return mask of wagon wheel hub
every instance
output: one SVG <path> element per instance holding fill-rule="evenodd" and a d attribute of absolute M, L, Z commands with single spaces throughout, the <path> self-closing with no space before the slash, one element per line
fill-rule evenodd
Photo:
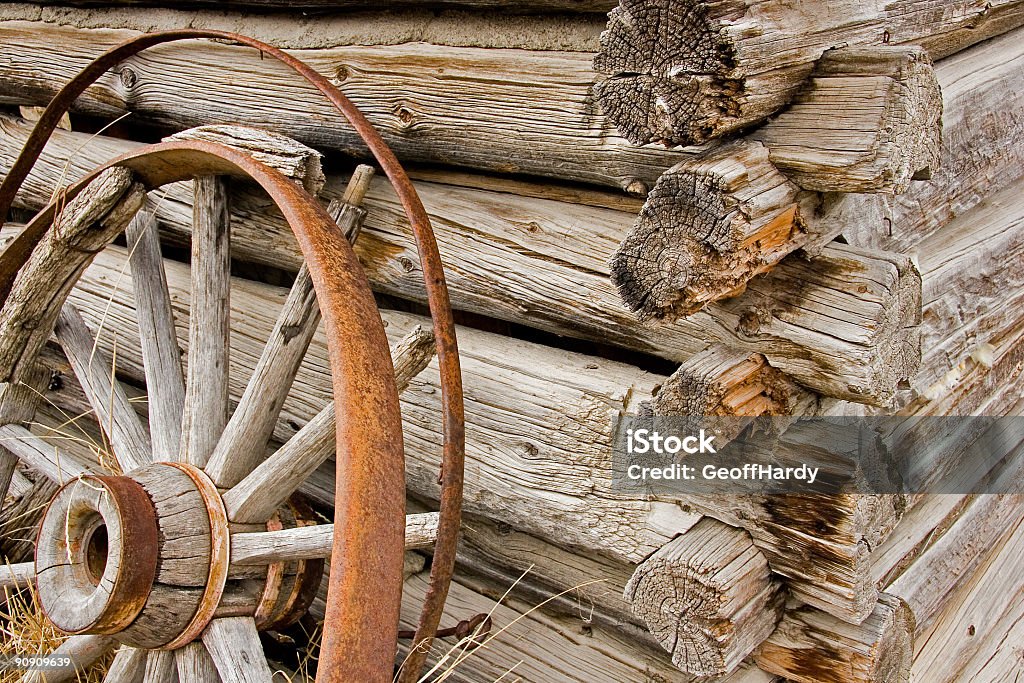
<path fill-rule="evenodd" d="M 81 476 L 62 487 L 51 501 L 41 525 L 35 556 L 40 605 L 55 626 L 68 633 L 112 635 L 126 645 L 149 649 L 177 649 L 198 638 L 215 616 L 253 616 L 261 629 L 283 628 L 297 620 L 310 606 L 323 574 L 323 560 L 284 562 L 232 571 L 230 564 L 230 531 L 224 504 L 213 482 L 198 468 L 180 463 L 159 462 L 135 470 L 128 476 Z M 266 524 L 268 530 L 280 530 L 312 523 L 312 511 L 294 498 Z"/>

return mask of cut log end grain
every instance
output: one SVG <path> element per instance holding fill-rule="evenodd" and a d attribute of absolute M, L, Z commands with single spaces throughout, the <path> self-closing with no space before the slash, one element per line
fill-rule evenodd
<path fill-rule="evenodd" d="M 772 577 L 766 560 L 745 532 L 705 517 L 688 531 L 667 544 L 639 566 L 625 588 L 625 598 L 631 602 L 633 611 L 646 622 L 663 647 L 672 654 L 673 663 L 682 670 L 701 678 L 729 673 L 737 668 L 746 656 L 771 634 L 782 615 L 783 595 L 780 583 Z"/>
<path fill-rule="evenodd" d="M 819 191 L 903 193 L 912 180 L 926 178 L 937 163 L 941 141 L 942 96 L 929 55 L 918 46 L 849 47 L 828 52 L 819 61 L 812 77 L 792 106 L 754 135 L 770 149 L 772 162 L 804 189 Z"/>
<path fill-rule="evenodd" d="M 680 0 L 624 0 L 609 15 L 608 27 L 601 37 L 601 48 L 593 63 L 599 78 L 594 87 L 595 94 L 604 112 L 616 125 L 623 136 L 635 144 L 655 142 L 686 144 L 700 143 L 716 136 L 737 112 L 736 101 L 743 95 L 743 82 L 729 76 L 735 57 L 732 47 L 718 27 L 719 16 L 742 17 L 744 2 L 715 3 L 723 7 L 708 8 L 707 4 Z"/>
<path fill-rule="evenodd" d="M 700 416 L 784 416 L 806 413 L 815 400 L 810 393 L 800 387 L 783 373 L 771 367 L 761 354 L 733 350 L 720 345 L 714 345 L 682 364 L 663 385 L 650 404 L 653 415 Z"/>
<path fill-rule="evenodd" d="M 642 320 L 675 319 L 695 313 L 710 302 L 741 294 L 750 278 L 769 269 L 786 254 L 800 247 L 803 228 L 797 204 L 798 189 L 770 163 L 766 148 L 756 143 L 729 144 L 696 158 L 679 163 L 663 174 L 649 196 L 636 222 L 610 261 L 612 277 L 625 304 Z"/>

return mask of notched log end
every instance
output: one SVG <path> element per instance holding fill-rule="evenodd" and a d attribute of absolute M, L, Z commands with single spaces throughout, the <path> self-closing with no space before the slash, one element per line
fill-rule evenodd
<path fill-rule="evenodd" d="M 770 148 L 772 161 L 804 189 L 822 192 L 878 192 L 896 194 L 905 192 L 913 179 L 928 176 L 940 157 L 942 103 L 940 88 L 930 57 L 918 46 L 875 46 L 845 48 L 828 51 L 818 62 L 812 77 L 790 107 L 754 135 Z M 834 122 L 835 126 L 823 126 L 821 122 Z"/>
<path fill-rule="evenodd" d="M 651 403 L 652 414 L 662 416 L 686 415 L 693 416 L 751 417 L 792 415 L 812 396 L 783 373 L 771 366 L 761 354 L 738 351 L 715 345 L 691 358 L 685 363 L 663 384 Z"/>
<path fill-rule="evenodd" d="M 721 28 L 721 20 L 741 16 L 743 3 L 718 3 L 710 10 L 705 3 L 688 0 L 624 0 L 610 13 L 608 25 L 601 37 L 601 48 L 594 61 L 594 69 L 597 74 L 594 93 L 604 112 L 618 128 L 621 135 L 633 143 L 697 144 L 731 130 L 730 124 L 737 115 L 744 88 L 743 80 L 731 76 L 735 60 L 734 49 Z"/>
<path fill-rule="evenodd" d="M 649 196 L 634 226 L 610 260 L 610 274 L 625 304 L 641 321 L 674 320 L 696 313 L 708 303 L 742 294 L 749 279 L 772 268 L 785 254 L 798 248 L 805 229 L 796 201 L 798 189 L 771 165 L 761 145 L 733 145 L 704 157 L 679 164 L 663 174 Z"/>
<path fill-rule="evenodd" d="M 766 560 L 745 531 L 731 527 L 709 518 L 704 518 L 684 534 L 676 538 L 638 566 L 625 589 L 625 598 L 631 602 L 633 612 L 647 623 L 652 633 L 672 656 L 673 663 L 683 671 L 699 677 L 719 676 L 735 670 L 742 660 L 772 633 L 782 614 L 783 592 L 779 583 L 772 576 Z"/>

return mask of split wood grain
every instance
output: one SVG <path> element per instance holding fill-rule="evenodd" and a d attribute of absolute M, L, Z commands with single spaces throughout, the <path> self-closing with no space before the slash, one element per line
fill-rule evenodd
<path fill-rule="evenodd" d="M 147 658 L 144 679 L 144 683 L 176 683 L 179 679 L 174 652 L 156 650 L 149 652 Z"/>
<path fill-rule="evenodd" d="M 833 275 L 818 274 L 801 291 L 798 305 L 745 295 L 653 329 L 640 323 L 624 305 L 609 278 L 608 262 L 636 219 L 634 213 L 565 203 L 559 199 L 533 199 L 502 192 L 420 182 L 417 189 L 427 205 L 445 261 L 454 306 L 575 338 L 598 340 L 682 362 L 715 342 L 765 355 L 771 365 L 821 394 L 886 403 L 871 385 L 889 385 L 887 366 L 906 350 L 882 319 L 899 309 L 893 279 L 874 269 L 892 267 L 883 261 L 856 267 L 847 259 L 815 263 Z M 392 191 L 381 181 L 372 185 L 367 197 L 368 218 L 356 249 L 375 289 L 406 299 L 424 299 L 415 240 Z M 292 236 L 280 219 L 266 212 L 265 199 L 243 189 L 234 196 L 237 211 L 232 218 L 237 259 L 297 271 L 303 261 Z M 99 138 L 90 140 L 65 133 L 55 135 L 27 187 L 45 189 L 59 180 L 66 157 L 75 168 L 132 149 L 134 144 Z M 176 244 L 188 244 L 191 218 L 191 189 L 187 185 L 166 187 L 159 217 L 166 230 L 163 237 Z M 772 294 L 808 277 L 806 268 L 794 257 L 779 266 L 767 290 Z M 0 156 L 5 166 L 15 156 L 26 127 L 4 122 Z M 773 322 L 752 335 L 746 323 L 757 317 Z M 341 195 L 340 180 L 332 178 L 324 195 L 332 198 Z M 832 328 L 841 334 L 820 333 L 835 317 L 853 324 Z M 913 274 L 897 265 L 896 281 Z M 32 203 L 34 196 L 27 188 L 19 201 Z M 819 251 L 834 235 L 815 242 Z M 502 263 L 500 270 L 481 264 Z M 752 298 L 766 307 L 758 312 Z M 786 312 L 778 320 L 770 312 Z"/>
<path fill-rule="evenodd" d="M 0 423 L 24 425 L 33 419 L 36 408 L 40 402 L 49 382 L 49 373 L 47 369 L 37 364 L 20 382 L 0 384 Z M 17 457 L 0 444 L 0 503 L 6 500 L 17 471 Z"/>
<path fill-rule="evenodd" d="M 768 672 L 799 683 L 818 683 L 824 679 L 845 683 L 905 683 L 909 681 L 913 652 L 913 614 L 901 599 L 882 593 L 872 613 L 859 625 L 851 624 L 809 607 L 798 607 L 788 610 L 775 632 L 763 643 L 754 656 L 757 666 Z"/>
<path fill-rule="evenodd" d="M 3 381 L 17 381 L 30 370 L 31 363 L 52 332 L 61 307 L 75 281 L 96 252 L 120 234 L 141 206 L 144 194 L 141 184 L 136 183 L 132 172 L 122 168 L 113 168 L 106 171 L 56 214 L 54 222 L 15 279 L 12 290 L 0 314 L 0 367 L 4 368 Z"/>
<path fill-rule="evenodd" d="M 27 671 L 21 679 L 21 683 L 71 683 L 79 681 L 81 676 L 87 672 L 89 668 L 116 646 L 117 642 L 114 638 L 104 635 L 80 635 L 68 637 L 49 655 L 56 657 L 70 657 L 73 666 L 50 669 L 43 669 Z"/>
<path fill-rule="evenodd" d="M 216 666 L 223 683 L 272 683 L 272 674 L 265 658 L 260 640 L 252 617 L 224 617 L 214 619 L 204 632 L 202 638 Z"/>
<path fill-rule="evenodd" d="M 592 53 L 555 50 L 490 49 L 406 42 L 399 45 L 349 46 L 297 51 L 296 56 L 339 85 L 374 125 L 403 162 L 439 163 L 503 173 L 554 177 L 603 185 L 642 194 L 663 170 L 688 153 L 657 148 L 639 149 L 625 141 L 599 110 L 592 95 Z M 88 90 L 75 105 L 78 110 L 109 117 L 131 111 L 134 120 L 157 122 L 182 129 L 205 124 L 246 124 L 273 130 L 308 145 L 365 155 L 365 145 L 324 98 L 276 60 L 261 60 L 256 50 L 215 42 L 175 42 L 131 58 Z M 116 28 L 83 28 L 44 22 L 10 21 L 0 28 L 0 40 L 9 49 L 10 64 L 0 65 L 0 94 L 7 100 L 27 104 L 46 104 L 55 91 L 101 52 L 140 33 Z M 181 78 L 181 64 L 191 64 L 190 78 Z"/>
<path fill-rule="evenodd" d="M 784 374 L 773 368 L 762 355 L 734 350 L 721 345 L 714 345 L 684 362 L 663 384 L 658 393 L 650 402 L 650 410 L 654 416 L 739 416 L 746 417 L 811 415 L 819 410 L 820 398 L 803 389 Z"/>
<path fill-rule="evenodd" d="M 232 534 L 231 556 L 233 565 L 264 565 L 274 562 L 282 562 L 313 558 L 330 558 L 334 531 L 334 524 L 321 524 L 277 531 Z M 430 549 L 436 540 L 437 532 L 438 513 L 407 514 L 405 537 L 406 550 Z"/>
<path fill-rule="evenodd" d="M 465 328 L 460 329 L 464 378 L 476 388 L 467 404 L 468 427 L 482 435 L 468 444 L 467 510 L 516 525 L 529 533 L 570 546 L 596 549 L 608 556 L 635 562 L 644 559 L 693 522 L 700 513 L 681 509 L 679 502 L 626 500 L 612 491 L 609 457 L 614 415 L 636 410 L 666 378 L 618 364 Z M 794 498 L 784 501 L 750 500 L 738 506 L 719 497 L 691 497 L 681 503 L 709 511 L 727 523 L 747 529 L 773 565 L 804 598 L 858 620 L 871 610 L 876 594 L 866 566 L 866 549 L 878 543 L 897 518 L 893 501 L 884 497 Z M 429 498 L 438 494 L 436 471 L 441 438 L 436 421 L 440 391 L 433 361 L 402 396 L 410 489 Z M 318 332 L 300 370 L 293 394 L 285 405 L 275 438 L 284 442 L 311 422 L 331 395 L 325 342 Z M 265 337 L 286 294 L 280 289 L 236 279 L 236 305 L 247 312 L 236 338 L 240 376 L 251 371 L 259 352 L 251 340 Z M 119 269 L 116 247 L 102 254 L 77 293 L 76 304 L 119 322 L 127 339 L 133 336 L 130 283 L 123 283 L 116 301 L 110 304 L 102 272 Z M 171 290 L 180 293 L 179 325 L 187 318 L 187 267 L 166 263 Z M 390 339 L 397 340 L 425 319 L 390 311 L 382 312 Z M 314 474 L 304 490 L 330 506 L 335 483 L 330 468 Z M 124 372 L 140 377 L 137 358 L 122 355 Z M 509 385 L 535 387 L 526 393 L 508 393 Z M 245 387 L 235 380 L 231 396 L 239 396 Z M 807 556 L 821 557 L 821 564 L 805 562 Z M 521 396 L 546 397 L 522 402 Z"/>
<path fill-rule="evenodd" d="M 495 680 L 503 674 L 517 676 L 525 680 L 541 680 L 553 683 L 615 683 L 653 678 L 674 683 L 690 683 L 693 678 L 675 669 L 664 657 L 664 653 L 627 634 L 595 624 L 581 629 L 579 617 L 571 618 L 549 613 L 513 589 L 503 598 L 511 584 L 495 582 L 481 577 L 473 577 L 451 585 L 446 611 L 453 619 L 462 619 L 481 612 L 490 613 L 497 628 L 504 630 L 489 647 L 479 648 L 454 669 L 452 680 L 462 683 L 483 680 Z M 426 574 L 419 573 L 405 581 L 402 615 L 403 629 L 416 624 L 418 607 L 426 589 Z M 772 678 L 755 667 L 747 665 L 737 672 L 722 679 L 723 683 L 768 683 Z M 431 653 L 430 662 L 436 662 L 453 648 L 450 643 L 439 643 Z M 450 661 L 458 654 L 456 649 L 450 656 Z"/>
<path fill-rule="evenodd" d="M 230 253 L 231 233 L 227 180 L 220 176 L 202 176 L 192 181 L 194 189 L 192 247 L 192 294 L 185 401 L 182 432 L 183 436 L 182 461 L 201 467 L 206 465 L 228 422 L 228 382 L 230 347 Z"/>
<path fill-rule="evenodd" d="M 16 455 L 18 459 L 58 485 L 62 485 L 68 481 L 88 472 L 89 471 L 70 458 L 63 458 L 60 448 L 36 436 L 20 425 L 5 425 L 0 428 L 0 440 L 8 450 Z"/>
<path fill-rule="evenodd" d="M 144 683 L 147 654 L 145 650 L 121 645 L 107 673 L 106 680 L 128 683 Z"/>
<path fill-rule="evenodd" d="M 1023 145 L 1024 129 L 1024 31 L 1019 29 L 937 62 L 935 68 L 943 99 L 943 140 L 939 162 L 928 180 L 913 183 L 907 193 L 888 199 L 885 217 L 875 223 L 885 225 L 885 230 L 867 229 L 859 222 L 849 223 L 845 232 L 852 243 L 910 253 L 927 253 L 921 243 L 943 226 L 971 211 L 984 200 L 1019 180 L 1024 172 Z M 864 204 L 868 198 L 860 196 L 859 203 Z"/>
<path fill-rule="evenodd" d="M 201 641 L 195 641 L 174 652 L 178 668 L 178 679 L 192 683 L 219 683 L 220 678 L 215 665 L 206 648 Z"/>
<path fill-rule="evenodd" d="M 278 171 L 297 182 L 312 196 L 316 197 L 322 189 L 326 180 L 322 168 L 322 154 L 311 148 L 275 132 L 238 125 L 205 125 L 189 129 L 164 138 L 165 142 L 185 140 L 196 140 L 217 143 L 245 153 L 257 161 Z"/>
<path fill-rule="evenodd" d="M 116 459 L 123 473 L 130 472 L 152 461 L 150 437 L 115 376 L 115 365 L 105 352 L 98 349 L 96 340 L 82 316 L 72 305 L 65 303 L 56 322 L 54 333 L 87 396 L 98 421 L 108 438 Z"/>
<path fill-rule="evenodd" d="M 932 627 L 920 635 L 911 677 L 914 683 L 948 678 L 969 683 L 981 683 L 985 681 L 1011 681 L 1020 674 L 1020 644 L 1024 619 L 1024 576 L 1019 567 L 1020 558 L 1024 552 L 1024 524 L 1019 523 L 1006 530 L 1001 539 L 987 549 L 985 562 L 959 586 L 954 597 Z"/>
<path fill-rule="evenodd" d="M 768 149 L 758 143 L 737 142 L 677 164 L 663 174 L 649 194 L 633 228 L 618 247 L 611 261 L 611 275 L 625 304 L 643 320 L 673 319 L 694 313 L 713 301 L 741 293 L 750 277 L 767 271 L 797 247 L 790 245 L 803 227 L 798 208 L 799 190 L 769 160 Z"/>
<path fill-rule="evenodd" d="M 263 522 L 323 463 L 336 452 L 336 417 L 334 404 L 332 400 L 277 451 L 258 465 L 223 496 L 229 519 L 236 523 Z M 417 326 L 395 346 L 393 353 L 396 383 L 399 393 L 405 390 L 414 377 L 421 372 L 434 357 L 436 348 L 433 334 Z M 275 425 L 271 423 L 268 430 L 272 432 Z"/>
<path fill-rule="evenodd" d="M 147 396 L 153 460 L 176 460 L 180 454 L 185 393 L 185 385 L 181 361 L 182 353 L 174 329 L 174 322 L 159 241 L 158 221 L 148 207 L 135 216 L 126 229 L 125 234 L 130 255 L 130 266 L 138 303 L 137 313 L 143 357 L 145 361 Z"/>
<path fill-rule="evenodd" d="M 487 9 L 513 13 L 524 11 L 557 11 L 605 13 L 615 6 L 617 0 L 511 0 L 421 0 L 389 0 L 385 6 L 389 9 L 405 7 L 434 9 L 438 7 L 460 7 L 476 9 Z M 295 2 L 282 0 L 185 0 L 175 5 L 182 7 L 230 7 L 239 9 L 262 10 L 269 8 L 292 10 L 317 10 L 321 11 L 342 10 L 346 11 L 371 9 L 378 10 L 382 8 L 382 4 L 365 0 L 299 0 Z M 166 6 L 165 0 L 69 0 L 66 4 L 78 6 L 110 5 L 119 6 Z"/>
<path fill-rule="evenodd" d="M 607 553 L 643 558 L 668 541 L 675 532 L 675 521 L 689 518 L 675 504 L 655 505 L 645 501 L 622 500 L 611 493 L 607 461 L 612 429 L 611 416 L 648 396 L 661 378 L 626 365 L 560 351 L 467 328 L 459 328 L 464 381 L 476 387 L 467 405 L 468 425 L 481 436 L 468 446 L 468 459 L 502 475 L 477 478 L 467 494 L 466 506 L 535 530 L 542 536 L 572 538 L 575 544 L 604 548 Z M 438 494 L 437 470 L 442 438 L 437 420 L 440 395 L 435 359 L 402 396 L 403 417 L 410 426 L 405 433 L 408 486 L 428 497 Z M 252 372 L 262 348 L 252 340 L 267 338 L 287 290 L 238 279 L 233 282 L 233 305 L 246 314 L 235 318 L 230 396 L 241 396 L 245 385 L 240 379 Z M 330 368 L 324 334 L 319 329 L 300 369 L 291 396 L 286 400 L 274 439 L 284 443 L 322 411 L 331 398 Z M 123 280 L 113 302 L 104 272 L 119 272 L 124 254 L 114 246 L 104 251 L 75 292 L 74 303 L 89 315 L 107 311 L 108 324 L 130 338 L 137 338 L 130 281 Z M 188 266 L 165 262 L 181 340 L 188 320 Z M 430 326 L 427 318 L 386 310 L 381 313 L 392 345 L 418 326 Z M 121 370 L 142 379 L 139 353 L 126 348 L 119 356 Z M 527 391 L 508 392 L 508 386 L 534 387 Z M 521 505 L 522 496 L 545 503 Z M 536 402 L 523 403 L 522 396 L 542 397 Z"/>
<path fill-rule="evenodd" d="M 612 13 L 593 67 L 599 76 L 594 91 L 603 110 L 624 137 L 639 145 L 654 142 L 693 145 L 758 123 L 793 100 L 820 58 L 828 49 L 845 46 L 866 47 L 909 44 L 922 46 L 937 59 L 1024 24 L 1024 7 L 1014 0 L 993 2 L 945 0 L 922 5 L 911 0 L 891 0 L 869 4 L 845 0 L 827 3 L 747 2 L 704 2 L 692 0 L 623 0 Z"/>
<path fill-rule="evenodd" d="M 638 566 L 625 589 L 625 596 L 631 603 L 633 611 L 644 620 L 680 669 L 699 678 L 708 678 L 731 673 L 738 668 L 746 657 L 772 633 L 782 616 L 784 599 L 782 584 L 772 575 L 767 561 L 744 530 L 731 527 L 706 517 L 662 548 Z"/>
<path fill-rule="evenodd" d="M 826 52 L 817 62 L 811 78 L 790 106 L 751 137 L 767 145 L 772 163 L 803 189 L 825 192 L 880 192 L 900 194 L 907 190 L 915 176 L 928 178 L 938 161 L 941 138 L 942 97 L 932 63 L 925 50 L 916 46 L 846 47 Z"/>
<path fill-rule="evenodd" d="M 308 268 L 302 264 L 261 356 L 242 396 L 214 450 L 206 469 L 207 473 L 220 488 L 234 487 L 263 461 L 262 456 L 298 369 L 321 319 L 317 297 Z M 340 207 L 333 207 L 337 225 L 351 242 L 358 236 L 365 213 L 359 206 L 374 174 L 371 167 L 361 167 L 362 171 L 355 173 Z M 292 146 L 301 147 L 298 143 L 291 142 Z"/>

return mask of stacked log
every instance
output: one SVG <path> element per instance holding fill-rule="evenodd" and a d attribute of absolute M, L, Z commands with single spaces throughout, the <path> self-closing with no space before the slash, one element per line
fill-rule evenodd
<path fill-rule="evenodd" d="M 616 486 L 611 469 L 616 420 L 623 416 L 785 418 L 772 438 L 778 453 L 818 459 L 834 471 L 859 467 L 859 442 L 818 443 L 798 417 L 850 415 L 1004 415 L 1019 412 L 1024 322 L 1018 313 L 1023 226 L 1024 3 L 893 0 L 872 4 L 666 0 L 450 1 L 388 3 L 391 13 L 359 0 L 239 1 L 230 12 L 128 8 L 162 1 L 82 1 L 76 7 L 0 4 L 0 103 L 0 175 L 7 172 L 30 131 L 30 113 L 99 52 L 143 31 L 182 25 L 239 30 L 290 49 L 332 80 L 364 111 L 409 169 L 434 225 L 458 317 L 467 417 L 466 520 L 446 621 L 490 612 L 497 634 L 469 657 L 439 640 L 430 657 L 453 680 L 619 681 L 852 682 L 991 680 L 1015 663 L 996 644 L 1020 632 L 1019 563 L 1024 502 L 1021 496 L 904 492 L 629 495 Z M 324 183 L 313 169 L 306 187 L 326 205 L 341 196 L 362 146 L 315 92 L 248 48 L 223 42 L 183 41 L 140 54 L 110 72 L 80 98 L 65 130 L 56 131 L 15 204 L 36 211 L 64 184 L 148 140 L 202 124 L 231 123 L 272 130 L 327 153 Z M 256 188 L 236 185 L 230 196 L 231 257 L 242 266 L 230 284 L 233 314 L 228 395 L 238 402 L 289 292 L 278 285 L 300 270 L 301 256 L 293 237 Z M 392 345 L 428 323 L 413 233 L 385 179 L 377 178 L 365 198 L 366 220 L 354 250 L 385 307 L 381 314 Z M 134 299 L 147 294 L 129 275 L 129 250 L 113 245 L 98 255 L 70 296 L 134 397 L 148 392 Z M 441 445 L 439 376 L 436 359 L 401 394 L 410 507 L 437 500 Z M 147 207 L 158 222 L 180 347 L 188 349 L 193 187 L 178 182 Z M 271 436 L 282 444 L 316 416 L 332 398 L 326 340 L 318 329 Z M 51 384 L 38 418 L 52 427 L 89 406 L 71 380 Z M 413 624 L 426 589 L 422 550 L 408 555 L 403 619 Z M 1006 489 L 1019 478 L 1022 442 L 1001 441 L 1003 465 L 977 478 Z M 325 515 L 333 507 L 334 463 L 325 463 L 302 489 Z M 929 482 L 956 465 L 964 450 L 951 448 L 921 466 Z M 39 493 L 25 473 L 11 472 L 23 504 Z M 58 374 L 71 362 L 51 348 L 43 366 Z M 82 465 L 92 454 L 69 443 L 67 461 Z M 122 117 L 109 131 L 96 122 Z"/>

